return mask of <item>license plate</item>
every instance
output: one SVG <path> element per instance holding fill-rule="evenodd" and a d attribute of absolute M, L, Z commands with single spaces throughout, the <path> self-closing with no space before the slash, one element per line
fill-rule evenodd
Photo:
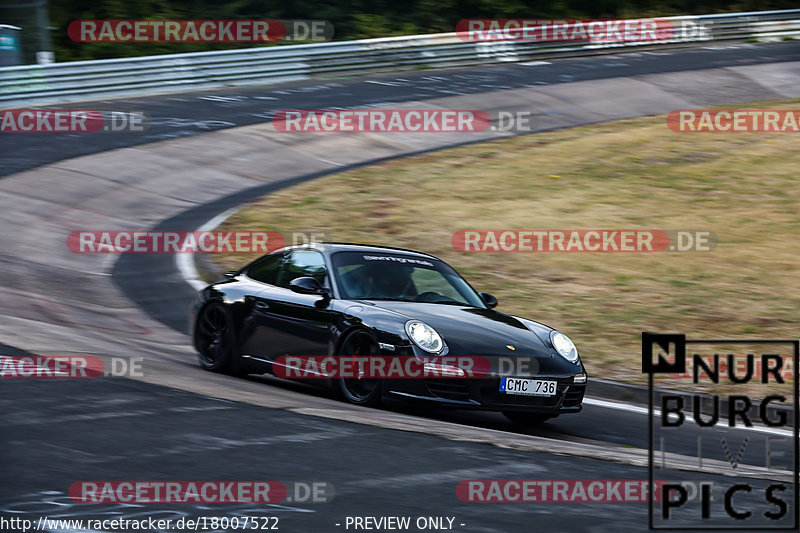
<path fill-rule="evenodd" d="M 500 391 L 507 394 L 537 396 L 554 396 L 557 392 L 557 382 L 553 381 L 507 377 L 501 377 L 500 384 Z"/>

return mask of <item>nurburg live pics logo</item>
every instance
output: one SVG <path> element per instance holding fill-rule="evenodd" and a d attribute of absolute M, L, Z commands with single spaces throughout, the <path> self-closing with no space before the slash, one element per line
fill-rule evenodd
<path fill-rule="evenodd" d="M 699 506 L 687 506 L 687 490 L 678 483 L 662 485 L 662 498 L 649 498 L 649 529 L 654 530 L 696 530 L 797 531 L 800 520 L 798 469 L 800 442 L 798 438 L 798 380 L 788 385 L 780 374 L 784 365 L 792 363 L 796 370 L 800 356 L 800 341 L 776 339 L 703 339 L 687 340 L 684 334 L 663 334 L 642 332 L 642 372 L 648 374 L 649 392 L 649 485 L 653 486 L 655 468 L 659 462 L 655 459 L 654 435 L 659 434 L 662 469 L 665 445 L 679 433 L 689 431 L 710 437 L 702 447 L 702 437 L 698 436 L 698 471 L 703 472 L 703 459 L 716 451 L 714 442 L 720 443 L 730 465 L 725 464 L 725 471 L 707 474 L 722 485 L 722 497 L 713 498 L 706 486 L 702 492 Z M 659 388 L 660 404 L 654 407 L 654 374 L 682 374 L 686 372 L 688 358 L 692 363 L 692 380 L 695 385 L 714 384 L 727 377 L 726 384 L 739 388 L 747 387 L 751 396 L 739 393 L 726 396 L 703 394 L 687 394 Z M 760 439 L 765 439 L 766 459 L 764 474 L 742 477 L 737 470 L 749 442 L 754 449 Z M 770 463 L 770 441 L 788 441 L 791 434 L 793 453 L 779 452 L 773 455 L 788 458 L 793 455 L 791 472 L 786 464 L 774 467 Z M 738 355 L 730 352 L 741 349 L 746 351 L 747 369 L 738 373 L 730 362 Z M 755 420 L 764 431 L 748 432 L 744 439 L 735 434 L 735 428 L 752 427 Z M 790 410 L 788 402 L 792 399 L 780 394 L 779 386 L 792 388 L 794 403 Z M 792 483 L 773 481 L 781 473 L 786 480 L 791 475 Z M 703 355 L 698 345 L 711 348 L 712 355 Z M 754 397 L 752 390 L 766 390 L 764 397 Z M 765 352 L 757 353 L 752 346 L 765 346 Z M 788 437 L 772 437 L 769 432 L 778 433 Z M 756 362 L 760 362 L 760 372 L 754 372 Z M 779 356 L 783 349 L 792 356 Z M 694 349 L 687 353 L 689 344 Z"/>

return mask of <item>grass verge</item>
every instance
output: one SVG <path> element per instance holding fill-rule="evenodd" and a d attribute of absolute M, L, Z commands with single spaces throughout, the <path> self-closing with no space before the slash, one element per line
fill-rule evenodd
<path fill-rule="evenodd" d="M 577 344 L 592 375 L 642 383 L 640 352 L 642 331 L 684 332 L 691 338 L 797 338 L 797 315 L 800 304 L 798 261 L 795 244 L 800 234 L 798 169 L 800 165 L 800 134 L 735 133 L 677 133 L 668 129 L 663 116 L 634 119 L 519 137 L 441 151 L 341 173 L 287 189 L 252 203 L 225 222 L 224 229 L 300 230 L 321 229 L 338 240 L 408 247 L 437 255 L 458 269 L 476 288 L 495 294 L 500 301 L 499 310 L 532 318 L 567 332 Z M 453 250 L 450 237 L 460 229 L 630 229 L 711 230 L 720 242 L 711 253 L 464 253 Z M 221 271 L 239 267 L 252 256 L 230 255 L 214 257 Z M 747 106 L 753 108 L 800 109 L 800 99 Z"/>

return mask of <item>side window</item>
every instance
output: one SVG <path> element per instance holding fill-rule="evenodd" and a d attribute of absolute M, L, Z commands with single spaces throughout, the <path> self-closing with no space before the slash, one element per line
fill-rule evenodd
<path fill-rule="evenodd" d="M 277 285 L 281 287 L 288 288 L 291 281 L 299 277 L 309 276 L 315 278 L 322 286 L 326 285 L 327 275 L 327 271 L 322 254 L 313 250 L 296 250 L 289 253 L 282 265 L 281 271 L 278 280 Z"/>
<path fill-rule="evenodd" d="M 277 286 L 278 275 L 285 254 L 282 253 L 267 257 L 257 262 L 246 270 L 246 275 L 257 281 Z"/>

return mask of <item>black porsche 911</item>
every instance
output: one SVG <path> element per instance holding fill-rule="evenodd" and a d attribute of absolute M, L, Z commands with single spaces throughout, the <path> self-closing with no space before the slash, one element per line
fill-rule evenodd
<path fill-rule="evenodd" d="M 565 335 L 540 323 L 494 311 L 497 301 L 491 294 L 477 292 L 451 267 L 432 255 L 402 249 L 354 244 L 322 243 L 285 248 L 260 258 L 200 291 L 193 305 L 190 320 L 194 345 L 203 369 L 234 374 L 269 373 L 331 387 L 353 404 L 372 405 L 389 396 L 466 408 L 500 411 L 515 422 L 536 423 L 561 415 L 580 411 L 588 377 L 573 342 Z M 320 358 L 364 361 L 403 360 L 416 363 L 425 371 L 409 376 L 363 372 L 333 372 L 315 370 L 293 375 L 291 365 Z M 483 362 L 482 371 L 464 371 L 459 361 L 466 359 Z"/>

